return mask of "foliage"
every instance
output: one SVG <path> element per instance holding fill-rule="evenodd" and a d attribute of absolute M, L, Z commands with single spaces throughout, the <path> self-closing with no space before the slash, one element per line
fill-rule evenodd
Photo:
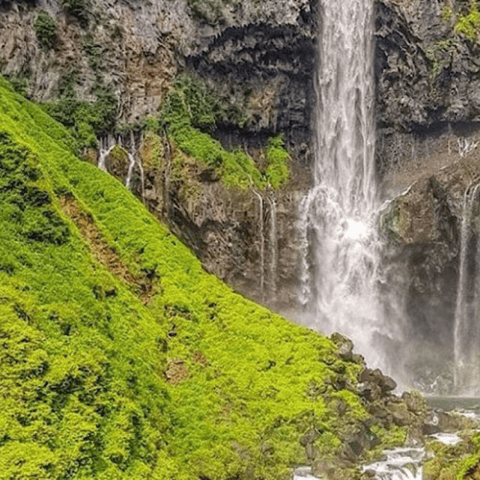
<path fill-rule="evenodd" d="M 290 170 L 288 165 L 289 157 L 287 150 L 283 147 L 284 139 L 282 135 L 279 135 L 270 139 L 266 151 L 266 155 L 268 163 L 265 173 L 266 178 L 268 182 L 275 190 L 288 181 L 290 175 Z"/>
<path fill-rule="evenodd" d="M 462 442 L 455 445 L 446 445 L 438 441 L 434 441 L 428 445 L 429 459 L 425 462 L 424 469 L 424 473 L 427 478 L 433 478 L 459 480 L 470 478 L 473 469 L 479 465 L 480 461 L 480 434 L 466 431 L 460 434 L 464 438 Z"/>
<path fill-rule="evenodd" d="M 60 98 L 43 104 L 44 110 L 52 117 L 64 125 L 71 128 L 74 136 L 77 139 L 79 148 L 95 148 L 97 145 L 97 136 L 113 130 L 115 123 L 117 107 L 117 99 L 110 89 L 101 85 L 97 85 L 95 89 L 96 101 L 90 102 L 78 100 L 71 81 L 69 79 L 62 87 Z"/>
<path fill-rule="evenodd" d="M 15 92 L 27 98 L 28 98 L 29 94 L 29 81 L 27 78 L 19 76 L 8 76 L 8 81 L 11 86 Z"/>
<path fill-rule="evenodd" d="M 62 7 L 71 15 L 75 17 L 83 24 L 85 24 L 87 20 L 87 13 L 90 6 L 89 0 L 61 0 Z"/>
<path fill-rule="evenodd" d="M 228 151 L 207 132 L 200 130 L 213 126 L 222 116 L 221 110 L 214 98 L 203 85 L 194 83 L 190 78 L 184 78 L 177 82 L 174 89 L 170 93 L 162 108 L 161 117 L 162 123 L 168 125 L 168 131 L 178 146 L 185 152 L 209 167 L 214 168 L 226 185 L 247 188 L 253 187 L 264 188 L 269 185 L 276 189 L 289 180 L 288 158 L 288 153 L 283 147 L 283 140 L 280 136 L 272 139 L 267 148 L 267 155 L 268 165 L 265 172 L 261 172 L 256 166 L 251 157 L 241 150 Z"/>
<path fill-rule="evenodd" d="M 443 22 L 448 22 L 452 19 L 454 15 L 454 11 L 453 10 L 450 6 L 444 5 L 443 5 L 441 9 L 441 18 Z"/>
<path fill-rule="evenodd" d="M 38 14 L 35 23 L 35 29 L 36 35 L 41 45 L 48 48 L 52 48 L 57 37 L 57 25 L 55 20 L 46 12 L 41 10 Z"/>
<path fill-rule="evenodd" d="M 478 10 L 477 4 L 475 1 L 471 3 L 470 11 L 465 15 L 460 15 L 455 26 L 455 31 L 457 34 L 461 34 L 465 35 L 468 39 L 474 42 L 476 41 L 478 34 L 478 29 L 480 25 L 480 13 Z"/>
<path fill-rule="evenodd" d="M 27 480 L 60 479 L 138 480 L 142 479 L 187 480 L 240 478 L 246 470 L 265 480 L 285 478 L 293 467 L 307 460 L 298 439 L 312 428 L 322 427 L 323 435 L 315 442 L 325 456 L 333 455 L 341 447 L 341 426 L 358 424 L 369 418 L 355 392 L 339 390 L 332 378 L 356 378 L 360 366 L 340 360 L 331 341 L 303 327 L 297 326 L 240 296 L 204 270 L 193 254 L 146 210 L 142 204 L 114 178 L 72 155 L 70 132 L 46 115 L 43 110 L 20 97 L 0 78 L 0 339 L 0 480 L 19 478 Z M 95 240 L 100 235 L 133 277 L 152 293 L 147 302 L 142 295 L 146 289 L 115 274 L 114 266 L 97 260 Z M 73 199 L 98 234 L 84 237 L 79 227 L 60 206 L 65 194 Z M 181 365 L 185 374 L 178 383 L 165 381 L 171 365 Z M 325 404 L 328 397 L 341 399 L 348 407 L 342 415 Z M 312 384 L 322 386 L 322 395 L 311 395 Z"/>

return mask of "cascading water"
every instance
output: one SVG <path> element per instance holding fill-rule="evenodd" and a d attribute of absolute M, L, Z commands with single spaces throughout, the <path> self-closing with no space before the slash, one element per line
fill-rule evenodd
<path fill-rule="evenodd" d="M 270 267 L 269 271 L 270 285 L 270 293 L 274 298 L 276 295 L 277 284 L 276 282 L 277 278 L 278 256 L 277 229 L 277 211 L 275 199 L 276 198 L 268 197 L 269 205 L 270 224 L 269 229 L 270 258 Z"/>
<path fill-rule="evenodd" d="M 131 189 L 131 184 L 133 173 L 134 168 L 137 162 L 136 161 L 136 148 L 134 135 L 133 131 L 131 131 L 130 138 L 130 151 L 128 152 L 129 164 L 126 180 L 125 184 L 127 188 Z"/>
<path fill-rule="evenodd" d="M 318 45 L 318 71 L 316 83 L 317 103 L 314 185 L 301 204 L 300 215 L 300 234 L 303 241 L 302 280 L 301 300 L 309 318 L 304 320 L 325 332 L 339 331 L 351 337 L 361 353 L 365 355 L 370 364 L 378 365 L 386 359 L 380 354 L 384 336 L 388 334 L 378 298 L 379 268 L 381 244 L 377 228 L 380 205 L 374 165 L 375 134 L 373 112 L 374 89 L 373 66 L 373 0 L 353 0 L 348 2 L 320 0 L 321 14 L 321 28 Z"/>
<path fill-rule="evenodd" d="M 262 301 L 265 291 L 265 249 L 264 226 L 264 201 L 262 195 L 253 189 L 253 192 L 257 197 L 259 201 L 259 222 L 260 254 L 260 290 Z"/>
<path fill-rule="evenodd" d="M 478 387 L 478 377 L 480 373 L 480 361 L 478 349 L 480 342 L 480 326 L 478 322 L 480 310 L 480 235 L 474 219 L 479 216 L 475 209 L 479 203 L 480 183 L 475 186 L 471 185 L 466 190 L 464 197 L 460 243 L 460 255 L 459 276 L 454 325 L 454 384 L 457 394 L 479 394 Z"/>
<path fill-rule="evenodd" d="M 115 140 L 110 134 L 106 137 L 102 137 L 100 140 L 100 146 L 98 166 L 102 171 L 107 171 L 106 164 L 106 160 L 108 156 L 116 145 Z"/>

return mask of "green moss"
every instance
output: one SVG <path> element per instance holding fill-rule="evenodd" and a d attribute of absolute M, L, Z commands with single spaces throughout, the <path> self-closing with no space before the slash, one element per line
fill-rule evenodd
<path fill-rule="evenodd" d="M 430 458 L 425 462 L 424 469 L 425 478 L 429 479 L 452 480 L 463 480 L 470 477 L 473 469 L 479 465 L 480 461 L 480 434 L 469 432 L 461 432 L 464 439 L 461 443 L 454 445 L 446 445 L 440 442 L 435 441 L 429 444 L 427 449 L 430 454 Z"/>
<path fill-rule="evenodd" d="M 40 11 L 37 16 L 35 23 L 35 30 L 37 38 L 42 46 L 49 48 L 52 48 L 55 41 L 57 37 L 57 26 L 56 22 L 48 13 L 44 11 Z"/>
<path fill-rule="evenodd" d="M 340 390 L 334 394 L 349 407 L 344 417 L 325 403 L 323 396 L 310 394 L 313 385 L 326 386 L 326 380 L 354 372 L 336 356 L 336 346 L 326 338 L 294 324 L 240 296 L 204 270 L 193 254 L 145 209 L 143 205 L 115 179 L 72 155 L 70 133 L 41 110 L 18 95 L 0 78 L 0 341 L 0 479 L 42 480 L 46 478 L 110 479 L 221 480 L 240 477 L 248 471 L 265 480 L 286 478 L 293 467 L 307 461 L 298 439 L 317 424 L 324 433 L 316 443 L 326 456 L 335 455 L 341 442 L 340 429 L 366 419 L 360 400 L 354 393 Z M 148 301 L 142 297 L 142 288 L 115 275 L 115 266 L 98 262 L 95 242 L 99 235 L 109 244 L 130 274 L 150 288 Z M 84 237 L 78 227 L 60 206 L 65 194 L 74 199 L 97 233 Z M 179 381 L 166 381 L 178 367 L 183 373 Z"/>
<path fill-rule="evenodd" d="M 474 0 L 471 4 L 468 14 L 459 16 L 456 23 L 455 28 L 455 33 L 464 35 L 474 43 L 477 39 L 478 33 L 478 29 L 480 25 L 480 13 L 478 10 L 477 2 Z"/>
<path fill-rule="evenodd" d="M 453 10 L 450 6 L 444 5 L 443 5 L 441 9 L 441 18 L 443 22 L 448 22 L 452 19 L 454 15 L 454 11 Z"/>
<path fill-rule="evenodd" d="M 288 164 L 290 157 L 287 150 L 283 147 L 284 137 L 280 135 L 270 139 L 266 150 L 266 154 L 268 165 L 265 172 L 266 181 L 275 189 L 278 188 L 289 180 L 290 176 L 290 170 Z"/>
<path fill-rule="evenodd" d="M 73 86 L 75 82 L 75 74 L 67 77 L 65 82 L 61 89 L 59 98 L 55 100 L 45 103 L 42 106 L 49 115 L 64 125 L 70 128 L 73 135 L 76 139 L 78 143 L 77 149 L 84 148 L 95 148 L 97 145 L 97 136 L 112 131 L 114 128 L 117 110 L 117 99 L 110 89 L 99 84 L 95 88 L 96 101 L 92 102 L 78 100 Z"/>
<path fill-rule="evenodd" d="M 265 173 L 259 170 L 250 156 L 240 149 L 231 151 L 227 150 L 205 130 L 214 125 L 221 117 L 220 109 L 214 98 L 205 87 L 187 78 L 178 81 L 163 106 L 161 117 L 163 123 L 168 125 L 168 131 L 181 150 L 198 160 L 203 164 L 216 170 L 225 185 L 244 189 L 254 187 L 262 189 L 269 185 L 276 189 L 288 181 L 290 174 L 288 166 L 289 155 L 283 146 L 283 139 L 280 135 L 270 140 L 266 153 L 268 164 Z"/>

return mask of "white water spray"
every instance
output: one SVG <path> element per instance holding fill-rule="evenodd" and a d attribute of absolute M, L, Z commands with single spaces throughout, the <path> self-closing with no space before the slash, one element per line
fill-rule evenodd
<path fill-rule="evenodd" d="M 276 202 L 274 197 L 268 197 L 270 218 L 269 235 L 270 257 L 270 269 L 269 273 L 270 281 L 270 293 L 274 299 L 276 297 L 277 285 L 278 256 L 277 222 L 277 209 Z"/>
<path fill-rule="evenodd" d="M 111 134 L 106 137 L 102 137 L 100 140 L 100 148 L 99 155 L 98 168 L 106 172 L 107 171 L 106 164 L 106 160 L 108 156 L 116 145 L 114 137 Z"/>
<path fill-rule="evenodd" d="M 303 246 L 301 299 L 315 326 L 327 333 L 338 330 L 352 338 L 360 352 L 365 355 L 370 364 L 378 365 L 385 360 L 378 350 L 387 332 L 378 297 L 379 268 L 381 243 L 377 227 L 380 205 L 375 173 L 374 157 L 375 137 L 373 112 L 374 90 L 373 65 L 373 0 L 353 0 L 348 2 L 320 0 L 322 17 L 319 44 L 319 55 L 317 81 L 316 145 L 314 175 L 314 185 L 301 204 L 300 215 L 300 227 Z"/>
<path fill-rule="evenodd" d="M 480 286 L 480 230 L 475 224 L 475 216 L 474 207 L 479 204 L 480 183 L 474 186 L 470 185 L 465 191 L 464 198 L 460 243 L 460 253 L 459 276 L 454 325 L 454 384 L 457 394 L 478 394 L 479 359 L 478 346 L 480 342 L 480 325 L 478 321 L 480 314 L 480 294 L 478 290 Z M 474 251 L 471 253 L 472 239 L 475 232 L 477 237 Z"/>

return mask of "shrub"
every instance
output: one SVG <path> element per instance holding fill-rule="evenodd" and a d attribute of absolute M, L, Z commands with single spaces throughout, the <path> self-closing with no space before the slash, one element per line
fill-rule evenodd
<path fill-rule="evenodd" d="M 265 173 L 260 172 L 250 156 L 240 149 L 231 151 L 227 150 L 207 132 L 218 122 L 224 120 L 225 111 L 206 86 L 196 82 L 187 76 L 178 80 L 164 103 L 161 113 L 161 124 L 169 126 L 169 132 L 181 150 L 210 167 L 216 169 L 224 184 L 244 188 L 256 187 L 262 189 L 270 184 L 273 188 L 277 188 L 288 180 L 289 176 L 288 162 L 289 154 L 283 147 L 283 137 L 279 136 L 271 140 L 267 149 L 267 159 L 269 164 Z"/>
<path fill-rule="evenodd" d="M 479 12 L 476 4 L 472 3 L 469 13 L 466 15 L 460 16 L 455 27 L 455 32 L 458 34 L 463 34 L 470 40 L 474 42 L 476 40 L 478 32 L 478 28 L 480 25 L 480 12 Z"/>
<path fill-rule="evenodd" d="M 40 11 L 36 19 L 35 24 L 35 29 L 37 38 L 41 45 L 48 48 L 52 48 L 57 37 L 57 26 L 56 22 L 48 13 L 44 11 Z"/>
<path fill-rule="evenodd" d="M 61 0 L 61 3 L 64 9 L 71 15 L 75 17 L 82 23 L 86 23 L 87 19 L 87 15 L 90 4 L 88 0 Z"/>
<path fill-rule="evenodd" d="M 46 103 L 42 105 L 45 111 L 51 116 L 64 125 L 71 128 L 74 136 L 77 140 L 80 148 L 86 147 L 91 148 L 95 147 L 97 143 L 95 137 L 113 130 L 115 125 L 117 109 L 117 100 L 114 94 L 106 87 L 98 85 L 95 89 L 95 93 L 97 97 L 96 102 L 90 102 L 78 100 L 75 92 L 73 86 L 69 85 L 62 89 L 62 95 L 59 99 Z"/>
<path fill-rule="evenodd" d="M 277 135 L 269 140 L 266 151 L 266 155 L 268 163 L 265 173 L 268 183 L 275 189 L 279 188 L 280 186 L 288 181 L 290 176 L 290 171 L 288 163 L 290 157 L 288 151 L 283 147 L 284 141 L 283 135 Z"/>

